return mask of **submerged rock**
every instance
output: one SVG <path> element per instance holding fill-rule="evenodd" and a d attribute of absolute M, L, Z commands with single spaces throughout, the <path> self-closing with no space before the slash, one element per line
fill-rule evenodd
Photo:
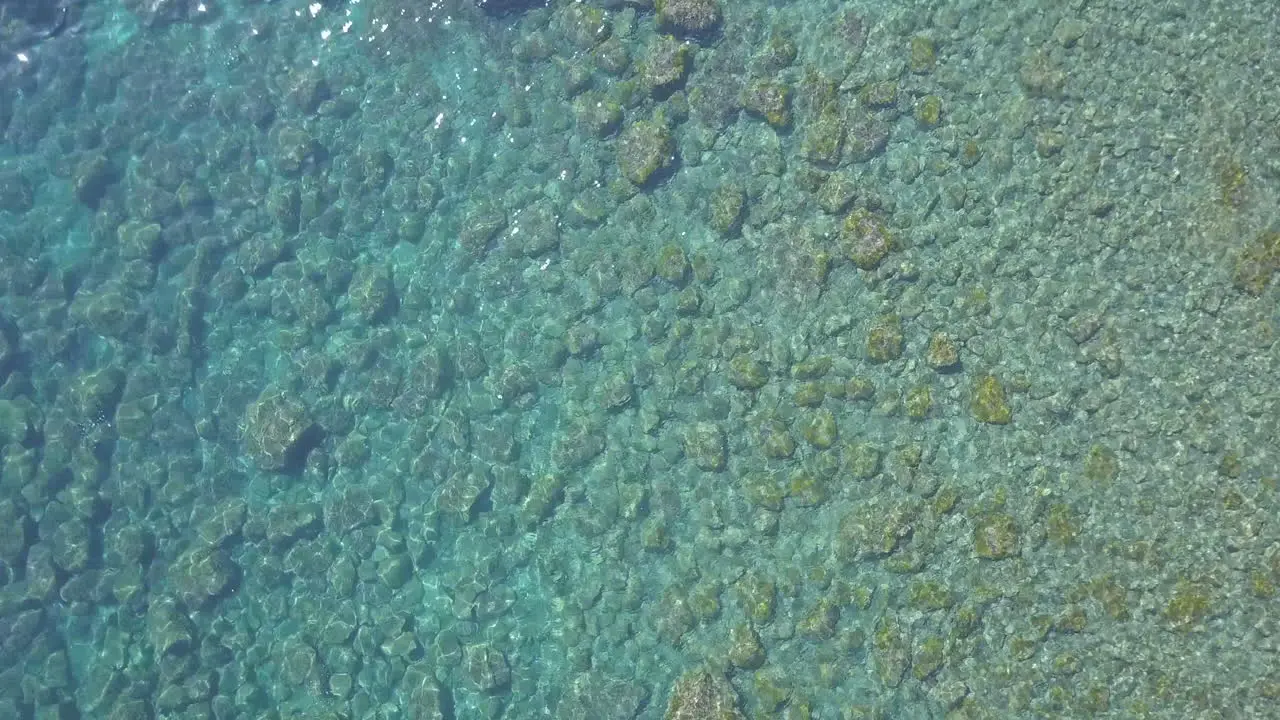
<path fill-rule="evenodd" d="M 547 4 L 546 0 L 475 0 L 476 6 L 487 14 L 493 16 L 500 16 L 515 13 L 523 12 L 531 8 L 544 6 Z"/>

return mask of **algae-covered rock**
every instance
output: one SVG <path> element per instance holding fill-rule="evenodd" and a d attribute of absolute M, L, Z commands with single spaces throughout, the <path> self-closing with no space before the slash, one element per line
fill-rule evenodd
<path fill-rule="evenodd" d="M 864 401 L 873 399 L 875 395 L 876 389 L 874 382 L 869 378 L 862 376 L 856 376 L 846 381 L 844 389 L 844 398 L 851 401 Z"/>
<path fill-rule="evenodd" d="M 801 383 L 793 395 L 793 401 L 798 405 L 804 407 L 817 407 L 821 405 L 825 398 L 826 394 L 823 384 L 816 382 Z"/>
<path fill-rule="evenodd" d="M 820 409 L 804 421 L 802 427 L 802 435 L 814 447 L 820 449 L 830 448 L 836 441 L 838 437 L 838 427 L 833 413 L 826 409 Z"/>
<path fill-rule="evenodd" d="M 73 517 L 63 519 L 58 523 L 49 540 L 52 560 L 59 568 L 70 573 L 79 573 L 87 568 L 92 558 L 90 529 L 87 524 L 78 518 Z"/>
<path fill-rule="evenodd" d="M 750 84 L 744 89 L 741 100 L 743 108 L 752 114 L 764 118 L 768 124 L 776 129 L 782 129 L 791 125 L 791 90 L 786 84 L 771 80 L 762 80 Z"/>
<path fill-rule="evenodd" d="M 844 155 L 849 161 L 859 163 L 865 162 L 881 154 L 887 146 L 891 128 L 886 121 L 862 108 L 853 107 L 847 110 L 843 117 L 846 130 L 844 146 Z"/>
<path fill-rule="evenodd" d="M 1020 67 L 1018 79 L 1025 93 L 1031 98 L 1041 98 L 1058 99 L 1062 97 L 1068 75 L 1058 63 L 1047 52 L 1040 50 L 1025 57 Z"/>
<path fill-rule="evenodd" d="M 815 507 L 826 501 L 826 491 L 820 479 L 806 469 L 796 469 L 789 477 L 787 483 L 787 494 L 792 503 L 800 507 Z M 821 457 L 831 457 L 829 454 Z"/>
<path fill-rule="evenodd" d="M 594 137 L 603 138 L 613 134 L 620 127 L 623 115 L 622 109 L 619 103 L 610 98 L 596 92 L 587 92 L 576 98 L 574 102 L 574 109 L 578 124 Z"/>
<path fill-rule="evenodd" d="M 835 215 L 842 213 L 852 204 L 856 197 L 858 190 L 856 182 L 849 173 L 841 172 L 835 172 L 828 176 L 818 189 L 816 195 L 816 199 L 820 208 L 828 214 Z"/>
<path fill-rule="evenodd" d="M 729 382 L 740 389 L 749 390 L 755 390 L 764 386 L 768 381 L 768 371 L 766 366 L 761 362 L 747 355 L 738 355 L 731 360 L 728 367 L 728 376 Z"/>
<path fill-rule="evenodd" d="M 642 82 L 654 93 L 660 96 L 668 95 L 683 82 L 688 71 L 691 46 L 687 43 L 676 39 L 669 35 L 659 35 L 650 44 L 642 61 L 640 70 Z"/>
<path fill-rule="evenodd" d="M 5 498 L 0 500 L 0 561 L 12 566 L 19 562 L 28 547 L 28 537 L 33 536 L 34 524 L 27 516 L 24 510 L 11 499 Z"/>
<path fill-rule="evenodd" d="M 840 606 L 828 598 L 824 597 L 819 600 L 799 622 L 797 628 L 804 636 L 817 640 L 829 640 L 834 634 L 840 618 Z"/>
<path fill-rule="evenodd" d="M 904 336 L 900 318 L 894 314 L 889 314 L 878 318 L 874 325 L 869 330 L 866 343 L 866 350 L 867 358 L 873 362 L 883 363 L 898 359 L 903 354 Z"/>
<path fill-rule="evenodd" d="M 200 540 L 207 546 L 218 546 L 228 539 L 239 534 L 245 522 L 247 514 L 247 503 L 242 499 L 237 497 L 223 500 L 211 508 L 206 515 L 196 527 L 196 533 Z"/>
<path fill-rule="evenodd" d="M 1236 287 L 1253 296 L 1261 295 L 1280 266 L 1280 231 L 1269 231 L 1261 234 L 1248 244 L 1237 258 L 1233 278 Z"/>
<path fill-rule="evenodd" d="M 871 82 L 864 86 L 860 94 L 860 99 L 863 104 L 872 108 L 887 108 L 896 104 L 899 90 L 897 82 L 893 80 Z"/>
<path fill-rule="evenodd" d="M 926 351 L 926 363 L 935 370 L 944 371 L 955 367 L 959 360 L 958 351 L 954 342 L 946 332 L 934 332 L 930 337 Z"/>
<path fill-rule="evenodd" d="M 684 251 L 680 246 L 673 244 L 667 244 L 660 250 L 655 269 L 655 274 L 667 282 L 677 286 L 683 286 L 688 277 L 690 270 L 690 265 Z"/>
<path fill-rule="evenodd" d="M 475 259 L 482 258 L 489 250 L 491 245 L 500 232 L 507 227 L 507 219 L 505 211 L 485 196 L 474 199 L 468 209 L 462 225 L 458 233 L 458 245 L 468 258 Z"/>
<path fill-rule="evenodd" d="M 711 227 L 722 236 L 730 236 L 736 233 L 740 227 L 745 212 L 747 195 L 744 190 L 737 184 L 727 184 L 716 189 L 711 195 L 709 206 L 709 218 Z"/>
<path fill-rule="evenodd" d="M 789 709 L 796 706 L 788 704 L 792 699 L 793 690 L 790 686 L 792 681 L 779 669 L 772 668 L 766 671 L 754 673 L 752 686 L 753 698 L 765 717 L 788 717 L 791 713 L 779 714 L 779 710 L 785 706 Z"/>
<path fill-rule="evenodd" d="M 743 720 L 744 716 L 738 708 L 738 700 L 735 690 L 724 676 L 705 668 L 688 671 L 680 677 L 671 691 L 664 720 Z"/>
<path fill-rule="evenodd" d="M 552 460 L 559 467 L 564 469 L 581 468 L 604 451 L 604 440 L 599 432 L 588 423 L 577 423 L 563 430 L 555 437 L 552 449 Z"/>
<path fill-rule="evenodd" d="M 620 171 L 625 178 L 637 186 L 644 186 L 656 178 L 660 172 L 671 168 L 675 161 L 675 145 L 670 132 L 665 125 L 655 121 L 638 121 L 626 127 L 617 141 L 617 158 Z"/>
<path fill-rule="evenodd" d="M 917 122 L 921 127 L 926 129 L 935 127 L 941 122 L 943 105 L 941 98 L 936 95 L 927 95 L 920 99 L 915 106 L 915 117 Z"/>
<path fill-rule="evenodd" d="M 718 0 L 656 0 L 655 8 L 659 24 L 664 28 L 686 34 L 698 34 L 711 31 L 718 27 L 723 17 Z"/>
<path fill-rule="evenodd" d="M 806 158 L 811 162 L 818 165 L 833 167 L 839 163 L 846 132 L 844 118 L 835 103 L 827 103 L 818 114 L 804 125 L 804 134 L 802 142 L 802 150 Z"/>
<path fill-rule="evenodd" d="M 791 373 L 794 378 L 805 380 L 816 380 L 822 378 L 831 370 L 833 363 L 832 356 L 822 355 L 798 362 L 792 368 Z"/>
<path fill-rule="evenodd" d="M 90 330 L 105 337 L 112 337 L 123 340 L 134 334 L 146 315 L 141 311 L 142 303 L 137 291 L 117 279 L 108 281 L 91 291 L 81 288 L 71 305 L 71 315 L 82 323 Z"/>
<path fill-rule="evenodd" d="M 944 665 L 946 644 L 942 637 L 935 636 L 928 636 L 915 645 L 911 662 L 913 676 L 918 680 L 925 680 L 934 674 Z"/>
<path fill-rule="evenodd" d="M 580 50 L 588 50 L 612 36 L 612 25 L 604 10 L 594 5 L 586 3 L 571 3 L 560 7 L 557 20 L 563 35 L 572 45 Z"/>
<path fill-rule="evenodd" d="M 1164 610 L 1164 617 L 1175 630 L 1185 630 L 1200 622 L 1210 613 L 1212 606 L 1209 587 L 1203 583 L 1181 580 L 1177 585 Z"/>
<path fill-rule="evenodd" d="M 1115 451 L 1103 444 L 1094 444 L 1090 449 L 1084 461 L 1084 469 L 1085 477 L 1092 482 L 1102 484 L 1108 484 L 1118 477 L 1120 469 L 1119 457 Z"/>
<path fill-rule="evenodd" d="M 77 198 L 83 203 L 91 207 L 96 207 L 106 193 L 107 189 L 118 177 L 118 173 L 108 158 L 99 151 L 88 155 L 76 165 L 71 178 L 73 188 Z"/>
<path fill-rule="evenodd" d="M 551 516 L 553 512 L 563 499 L 563 478 L 558 474 L 548 473 L 536 477 L 531 484 L 521 509 L 521 518 L 526 526 L 533 526 Z"/>
<path fill-rule="evenodd" d="M 730 646 L 727 655 L 730 663 L 736 667 L 746 669 L 756 669 L 765 663 L 765 650 L 756 631 L 748 623 L 741 623 L 730 630 Z"/>
<path fill-rule="evenodd" d="M 604 675 L 598 669 L 578 675 L 570 684 L 556 708 L 556 717 L 560 720 L 598 720 L 602 718 L 632 718 L 638 715 L 642 707 L 649 701 L 650 691 L 645 684 L 633 679 L 621 679 Z M 443 720 L 443 715 L 438 718 L 422 718 L 422 720 Z"/>
<path fill-rule="evenodd" d="M 881 683 L 889 687 L 898 687 L 910 665 L 910 651 L 908 631 L 893 617 L 885 615 L 877 623 L 872 638 L 872 658 L 876 673 Z"/>
<path fill-rule="evenodd" d="M 847 216 L 841 228 L 840 241 L 846 255 L 858 268 L 865 270 L 874 269 L 888 254 L 893 245 L 891 234 L 882 219 L 864 210 L 856 210 Z"/>
<path fill-rule="evenodd" d="M 654 516 L 647 519 L 641 529 L 641 547 L 647 551 L 657 553 L 665 552 L 671 547 L 672 541 L 663 518 Z M 682 635 L 684 631 L 680 631 L 676 635 Z"/>
<path fill-rule="evenodd" d="M 927 74 L 933 71 L 936 65 L 937 56 L 936 44 L 932 39 L 926 36 L 919 35 L 913 37 L 910 42 L 909 65 L 910 71 L 916 74 Z"/>
<path fill-rule="evenodd" d="M 403 586 L 413 574 L 413 565 L 406 553 L 395 553 L 386 555 L 377 562 L 376 573 L 380 581 L 388 588 L 394 590 Z"/>
<path fill-rule="evenodd" d="M 880 558 L 895 552 L 901 543 L 912 534 L 918 520 L 919 509 L 914 503 L 903 501 L 894 503 L 873 496 L 841 519 L 835 539 L 836 554 L 843 562 L 851 562 L 867 558 Z"/>
<path fill-rule="evenodd" d="M 742 479 L 742 491 L 745 498 L 754 505 L 776 512 L 782 509 L 787 491 L 780 479 L 776 474 L 764 471 L 753 471 L 744 475 Z"/>
<path fill-rule="evenodd" d="M 973 536 L 975 554 L 980 558 L 997 560 L 1011 557 L 1019 553 L 1019 533 L 1016 523 L 1012 517 L 1003 513 L 993 513 L 979 520 L 975 526 Z"/>
<path fill-rule="evenodd" d="M 628 44 L 615 37 L 610 37 L 595 48 L 593 55 L 596 65 L 607 73 L 616 77 L 622 76 L 630 66 L 631 58 Z"/>
<path fill-rule="evenodd" d="M 904 403 L 906 411 L 908 417 L 915 419 L 923 419 L 927 416 L 932 405 L 932 398 L 929 386 L 925 385 L 912 387 L 908 390 Z"/>
<path fill-rule="evenodd" d="M 863 480 L 870 479 L 879 474 L 882 464 L 882 453 L 876 446 L 866 442 L 849 444 L 843 451 L 843 464 L 850 476 L 856 479 Z"/>
<path fill-rule="evenodd" d="M 997 378 L 990 374 L 979 377 L 973 388 L 970 405 L 971 411 L 974 417 L 981 422 L 992 424 L 1008 424 L 1012 418 L 1012 410 L 1008 403 L 1004 388 Z"/>
<path fill-rule="evenodd" d="M 598 393 L 601 405 L 612 411 L 620 410 L 630 404 L 635 394 L 635 387 L 630 375 L 623 372 L 617 372 L 610 375 L 602 384 Z"/>

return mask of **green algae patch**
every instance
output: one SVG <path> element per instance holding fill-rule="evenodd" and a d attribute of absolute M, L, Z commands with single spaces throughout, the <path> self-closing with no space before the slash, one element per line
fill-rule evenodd
<path fill-rule="evenodd" d="M 918 35 L 911 38 L 909 46 L 909 57 L 908 66 L 910 71 L 915 74 L 929 74 L 934 70 L 937 60 L 937 51 L 935 42 L 927 36 Z"/>
<path fill-rule="evenodd" d="M 936 127 L 941 123 L 943 110 L 943 101 L 938 95 L 926 95 L 916 103 L 914 115 L 917 122 L 922 128 L 929 129 Z"/>
<path fill-rule="evenodd" d="M 1211 596 L 1208 586 L 1202 583 L 1183 580 L 1178 583 L 1164 610 L 1164 617 L 1174 630 L 1188 630 L 1208 616 L 1211 610 Z"/>
<path fill-rule="evenodd" d="M 1119 459 L 1115 451 L 1102 444 L 1095 444 L 1090 449 L 1084 461 L 1084 472 L 1086 479 L 1093 483 L 1104 485 L 1109 484 L 1116 479 L 1120 471 Z"/>
<path fill-rule="evenodd" d="M 924 611 L 936 611 L 950 609 L 955 603 L 954 595 L 946 586 L 935 580 L 919 580 L 912 584 L 909 591 L 908 601 L 912 607 Z"/>
<path fill-rule="evenodd" d="M 1074 545 L 1081 530 L 1080 523 L 1071 508 L 1064 503 L 1059 503 L 1050 507 L 1045 519 L 1046 531 L 1046 536 L 1049 541 L 1060 546 L 1067 546 Z"/>
<path fill-rule="evenodd" d="M 981 558 L 991 560 L 1007 559 L 1018 554 L 1020 546 L 1020 535 L 1015 520 L 1009 515 L 1002 513 L 992 513 L 978 521 L 973 532 L 973 548 L 976 555 Z"/>
<path fill-rule="evenodd" d="M 974 385 L 971 397 L 970 408 L 974 418 L 981 422 L 989 424 L 1008 424 L 1012 419 L 1012 410 L 1008 403 L 1004 387 L 995 376 L 988 374 L 978 378 Z"/>
<path fill-rule="evenodd" d="M 946 644 L 943 638 L 936 636 L 928 636 L 919 642 L 914 648 L 911 663 L 912 674 L 917 680 L 924 681 L 940 670 L 945 662 L 945 656 Z"/>

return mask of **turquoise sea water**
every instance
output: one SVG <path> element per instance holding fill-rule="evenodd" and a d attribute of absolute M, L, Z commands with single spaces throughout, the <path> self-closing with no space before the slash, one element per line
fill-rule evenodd
<path fill-rule="evenodd" d="M 342 0 L 0 0 L 0 719 L 244 718 L 248 719 L 1211 718 L 1280 718 L 1280 287 L 1280 14 L 1272 0 L 1066 1 L 605 0 L 518 2 Z"/>

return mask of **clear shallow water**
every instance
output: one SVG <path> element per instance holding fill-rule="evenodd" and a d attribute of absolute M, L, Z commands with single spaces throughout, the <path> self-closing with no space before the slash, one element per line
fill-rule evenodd
<path fill-rule="evenodd" d="M 560 3 L 497 16 L 463 3 L 294 3 L 82 3 L 59 15 L 5 3 L 0 128 L 0 716 L 122 718 L 1269 717 L 1280 687 L 1276 666 L 1277 350 L 1277 22 L 1269 3 L 871 4 Z"/>

